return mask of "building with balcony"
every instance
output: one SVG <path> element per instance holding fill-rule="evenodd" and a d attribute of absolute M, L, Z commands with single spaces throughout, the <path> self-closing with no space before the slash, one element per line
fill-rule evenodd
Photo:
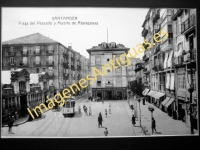
<path fill-rule="evenodd" d="M 38 73 L 47 72 L 49 76 L 49 84 L 52 84 L 50 89 L 54 90 L 54 94 L 58 93 L 64 88 L 69 86 L 73 83 L 77 83 L 81 75 L 82 77 L 81 70 L 84 68 L 89 66 L 80 66 L 82 62 L 80 58 L 82 55 L 73 50 L 71 46 L 67 47 L 60 43 L 47 37 L 46 37 L 39 33 L 29 35 L 4 42 L 2 44 L 2 70 L 15 70 L 19 68 L 24 68 L 30 73 Z M 77 61 L 79 61 L 78 63 L 77 65 Z"/>
<path fill-rule="evenodd" d="M 194 121 L 194 128 L 197 129 L 197 108 L 198 104 L 197 97 L 198 94 L 197 89 L 197 80 L 196 57 L 197 43 L 196 16 L 196 10 L 194 9 L 174 9 L 172 10 L 173 18 L 173 27 L 174 31 L 173 33 L 174 45 L 173 45 L 175 50 L 174 53 L 175 76 L 176 84 L 176 97 L 177 111 L 178 119 L 181 120 L 186 123 L 187 126 L 190 127 L 191 123 L 190 121 L 189 106 L 192 105 L 192 113 L 195 114 L 193 119 Z M 192 82 L 193 84 L 194 90 L 192 94 L 192 104 L 190 104 L 190 94 L 188 90 Z M 191 76 L 191 69 L 192 71 L 192 79 Z"/>
<path fill-rule="evenodd" d="M 196 54 L 197 47 L 196 28 L 196 9 L 150 9 L 144 22 L 142 26 L 149 30 L 146 34 L 143 29 L 142 36 L 150 42 L 155 44 L 152 48 L 148 49 L 144 52 L 143 61 L 145 61 L 145 66 L 149 64 L 150 72 L 150 91 L 146 94 L 147 98 L 150 97 L 149 102 L 161 109 L 174 119 L 179 119 L 186 123 L 187 126 L 190 127 L 190 117 L 189 106 L 192 106 L 192 111 L 194 124 L 194 128 L 197 129 L 197 103 L 198 95 L 196 91 L 197 87 Z M 153 35 L 158 32 L 161 33 L 161 41 L 162 42 L 156 43 L 153 38 Z M 192 104 L 190 101 L 190 94 L 188 91 L 190 85 L 194 85 L 194 90 L 192 94 Z M 162 36 L 161 29 L 163 29 L 169 34 L 167 39 L 164 34 Z M 144 68 L 144 78 L 146 75 L 146 70 L 148 69 Z M 147 60 L 147 53 L 149 50 L 149 57 Z"/>
<path fill-rule="evenodd" d="M 128 98 L 127 97 L 127 85 L 128 87 L 127 80 L 127 68 L 125 64 L 121 64 L 121 66 L 117 68 L 116 69 L 112 67 L 112 71 L 110 68 L 106 67 L 107 74 L 104 74 L 104 76 L 96 76 L 98 77 L 93 84 L 90 85 L 91 96 L 97 96 L 101 98 L 101 99 L 108 100 L 115 99 L 113 100 L 119 99 L 119 100 Z M 86 50 L 90 55 L 90 71 L 91 77 L 94 77 L 93 71 L 92 71 L 94 66 L 95 67 L 102 72 L 103 72 L 102 67 L 104 64 L 109 63 L 111 59 L 115 61 L 115 65 L 117 65 L 117 63 L 114 58 L 119 58 L 120 55 L 124 53 L 128 53 L 129 48 L 127 48 L 123 45 L 121 44 L 117 44 L 113 42 L 111 43 L 105 43 L 105 42 Z"/>

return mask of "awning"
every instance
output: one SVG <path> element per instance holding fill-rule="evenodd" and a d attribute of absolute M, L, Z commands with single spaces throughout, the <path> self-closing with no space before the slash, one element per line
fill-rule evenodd
<path fill-rule="evenodd" d="M 170 99 L 170 97 L 166 97 L 166 98 L 161 104 L 164 106 Z"/>
<path fill-rule="evenodd" d="M 155 92 L 151 90 L 147 95 L 151 96 L 151 95 Z"/>
<path fill-rule="evenodd" d="M 172 97 L 165 105 L 167 108 L 174 100 Z"/>
<path fill-rule="evenodd" d="M 153 97 L 157 99 L 158 99 L 163 96 L 165 95 L 165 93 L 157 92 Z"/>
<path fill-rule="evenodd" d="M 145 89 L 142 93 L 145 97 L 149 91 L 149 89 Z"/>

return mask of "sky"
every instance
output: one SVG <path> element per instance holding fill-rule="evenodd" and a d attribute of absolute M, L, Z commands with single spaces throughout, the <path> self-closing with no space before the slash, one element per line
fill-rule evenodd
<path fill-rule="evenodd" d="M 97 46 L 103 42 L 114 42 L 117 44 L 122 44 L 128 48 L 136 48 L 137 44 L 143 43 L 144 39 L 141 35 L 142 29 L 143 31 L 142 25 L 145 19 L 145 17 L 149 9 L 147 8 L 101 8 L 83 7 L 85 8 L 69 7 L 58 8 L 54 7 L 48 8 L 47 7 L 43 8 L 32 7 L 28 8 L 24 7 L 11 7 L 7 8 L 2 8 L 2 42 L 21 37 L 36 33 L 39 33 L 56 41 L 57 41 L 67 47 L 71 45 L 74 50 L 89 58 L 89 53 L 85 50 L 94 47 L 92 46 Z M 99 25 L 82 25 L 78 24 L 78 21 L 83 22 L 95 22 Z M 52 24 L 45 25 L 37 24 L 39 22 L 51 22 Z M 65 20 L 52 20 L 56 17 L 65 17 Z M 76 16 L 77 20 L 67 20 L 67 17 L 75 18 Z M 139 54 L 137 58 L 142 58 L 143 54 Z M 59 21 L 66 24 L 58 24 Z M 72 22 L 76 22 L 76 25 L 72 25 Z M 31 22 L 35 22 L 35 24 L 30 24 Z M 67 24 L 66 22 L 71 23 Z"/>

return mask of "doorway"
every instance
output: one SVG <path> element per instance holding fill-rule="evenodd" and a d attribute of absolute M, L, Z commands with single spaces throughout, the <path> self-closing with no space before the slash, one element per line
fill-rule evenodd
<path fill-rule="evenodd" d="M 97 97 L 100 97 L 100 100 L 102 100 L 102 92 L 97 92 Z"/>
<path fill-rule="evenodd" d="M 107 99 L 110 100 L 112 99 L 112 92 L 113 91 L 109 90 L 107 92 Z"/>
<path fill-rule="evenodd" d="M 23 115 L 27 114 L 27 96 L 25 95 L 21 96 L 20 97 L 21 111 L 21 113 L 22 117 Z"/>

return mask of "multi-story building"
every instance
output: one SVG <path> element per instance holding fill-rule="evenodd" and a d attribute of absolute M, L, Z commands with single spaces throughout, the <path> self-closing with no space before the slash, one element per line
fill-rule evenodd
<path fill-rule="evenodd" d="M 2 123 L 6 123 L 8 119 L 8 114 L 16 116 L 14 117 L 20 117 L 28 114 L 27 109 L 28 108 L 33 108 L 41 103 L 44 103 L 46 93 L 49 89 L 48 83 L 49 77 L 47 73 L 31 74 L 25 69 L 16 69 L 18 70 L 10 71 L 2 71 Z M 17 116 L 16 115 L 17 112 Z"/>
<path fill-rule="evenodd" d="M 90 88 L 92 96 L 97 96 L 104 100 L 117 99 L 126 99 L 127 97 L 127 68 L 124 63 L 121 66 L 116 69 L 112 68 L 112 71 L 110 68 L 106 67 L 107 74 L 104 74 L 104 76 L 98 76 L 97 80 L 92 84 L 91 83 Z M 90 49 L 87 49 L 87 51 L 90 55 L 90 68 L 91 77 L 94 77 L 93 71 L 93 67 L 95 67 L 102 72 L 103 72 L 102 67 L 104 64 L 109 63 L 110 59 L 114 60 L 116 66 L 117 64 L 114 58 L 119 58 L 120 55 L 124 53 L 128 53 L 129 48 L 127 48 L 123 45 L 121 44 L 117 44 L 113 42 L 111 43 L 103 43 L 98 45 L 99 46 L 94 46 Z"/>
<path fill-rule="evenodd" d="M 80 57 L 82 57 L 80 54 L 73 50 L 71 46 L 67 47 L 56 41 L 44 36 L 39 33 L 34 34 L 30 35 L 3 42 L 2 47 L 3 51 L 2 52 L 2 70 L 14 70 L 18 68 L 26 68 L 29 73 L 35 73 L 48 72 L 49 76 L 49 80 L 50 92 L 51 90 L 49 97 L 51 97 L 58 92 L 59 92 L 65 87 L 67 87 L 74 83 L 77 83 L 79 78 L 81 74 L 81 70 L 88 66 L 81 66 L 82 63 Z"/>
<path fill-rule="evenodd" d="M 177 111 L 178 115 L 178 119 L 182 120 L 184 122 L 189 126 L 191 125 L 190 114 L 190 104 L 191 104 L 193 117 L 194 124 L 193 126 L 196 130 L 197 128 L 197 102 L 198 104 L 197 97 L 197 80 L 196 57 L 197 43 L 196 16 L 196 9 L 172 9 L 173 32 L 174 52 L 175 65 L 176 95 Z M 193 84 L 194 91 L 192 93 L 192 104 L 190 102 L 190 94 L 188 90 L 190 86 L 192 82 Z M 192 79 L 191 76 L 191 69 L 192 71 Z"/>
<path fill-rule="evenodd" d="M 196 9 L 150 9 L 148 12 L 143 25 L 144 28 L 141 35 L 151 43 L 155 43 L 152 48 L 146 50 L 143 59 L 145 62 L 145 66 L 149 64 L 150 70 L 150 90 L 146 97 L 150 96 L 150 100 L 149 102 L 154 104 L 161 109 L 166 112 L 174 119 L 178 119 L 183 121 L 189 126 L 191 126 L 191 119 L 194 124 L 194 129 L 197 129 L 197 93 L 196 91 L 197 87 L 196 83 L 197 79 L 196 62 L 196 50 L 197 46 L 196 33 L 196 24 L 195 26 L 196 18 Z M 157 33 L 161 33 L 161 42 L 156 42 L 153 37 Z M 192 102 L 190 99 L 190 93 L 188 90 L 191 86 L 195 89 L 192 93 Z M 168 33 L 168 37 L 166 38 L 166 34 L 162 34 L 163 30 Z M 146 59 L 146 55 L 149 51 L 149 59 L 150 60 Z M 148 78 L 148 74 L 145 73 L 146 78 Z M 192 119 L 189 118 L 193 115 Z"/>

